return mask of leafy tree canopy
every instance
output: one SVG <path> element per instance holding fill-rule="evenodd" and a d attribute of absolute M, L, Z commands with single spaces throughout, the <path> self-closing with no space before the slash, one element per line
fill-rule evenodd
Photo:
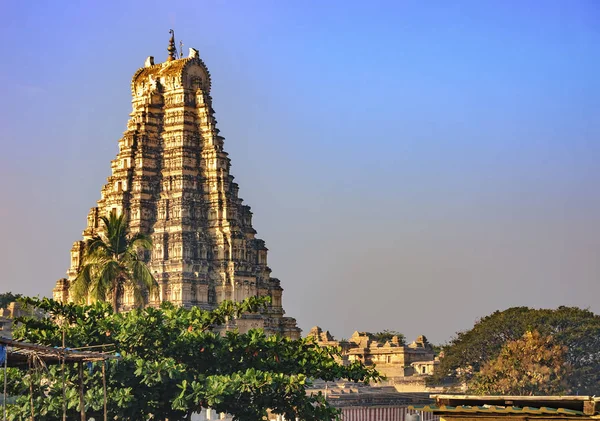
<path fill-rule="evenodd" d="M 53 346 L 61 345 L 63 328 L 67 346 L 72 348 L 111 344 L 124 359 L 107 365 L 108 382 L 109 418 L 123 420 L 188 420 L 192 413 L 208 407 L 232 414 L 238 420 L 261 420 L 268 409 L 289 419 L 320 420 L 335 418 L 337 411 L 329 406 L 321 394 L 307 395 L 306 390 L 312 379 L 332 380 L 342 378 L 357 382 L 366 382 L 379 379 L 378 373 L 358 363 L 343 367 L 334 360 L 340 349 L 320 347 L 305 339 L 293 340 L 279 336 L 266 336 L 262 330 L 252 330 L 247 335 L 229 331 L 222 337 L 212 328 L 244 313 L 258 311 L 268 303 L 266 299 L 252 298 L 241 303 L 225 302 L 214 311 L 206 311 L 199 308 L 185 309 L 166 303 L 159 308 L 138 309 L 125 313 L 115 313 L 110 304 L 99 302 L 89 306 L 59 303 L 52 300 L 27 299 L 28 303 L 47 312 L 47 319 L 21 318 L 14 334 L 16 339 Z M 57 365 L 31 373 L 12 370 L 9 383 L 11 396 L 18 396 L 16 405 L 9 405 L 10 420 L 28 419 L 30 413 L 29 384 L 33 385 L 36 420 L 60 420 L 62 412 L 62 379 Z M 95 364 L 85 375 L 87 416 L 101 419 L 102 403 L 102 388 L 99 366 Z M 78 410 L 77 369 L 69 366 L 67 376 L 68 419 L 77 419 Z"/>
<path fill-rule="evenodd" d="M 566 347 L 555 344 L 552 336 L 542 336 L 538 331 L 525 333 L 521 339 L 509 341 L 504 345 L 498 357 L 484 364 L 480 372 L 475 375 L 469 386 L 471 393 L 491 395 L 543 395 L 566 394 L 570 392 L 566 381 L 570 368 L 565 362 Z"/>
<path fill-rule="evenodd" d="M 388 341 L 391 341 L 394 336 L 397 336 L 399 341 L 400 345 L 406 345 L 406 340 L 405 335 L 397 331 L 385 329 L 385 330 L 372 334 L 373 339 L 382 344 Z"/>
<path fill-rule="evenodd" d="M 560 307 L 556 309 L 533 309 L 526 307 L 515 307 L 502 311 L 498 311 L 477 321 L 472 329 L 459 333 L 444 347 L 439 369 L 430 381 L 439 382 L 449 377 L 468 382 L 487 363 L 495 359 L 508 342 L 518 340 L 528 331 L 537 331 L 543 336 L 552 336 L 556 344 L 566 347 L 565 361 L 572 369 L 567 378 L 567 384 L 573 393 L 592 395 L 599 392 L 600 378 L 600 317 L 590 311 L 574 307 Z"/>
<path fill-rule="evenodd" d="M 14 302 L 19 298 L 23 296 L 20 294 L 14 294 L 11 292 L 8 292 L 4 293 L 0 293 L 0 308 L 6 308 L 10 303 Z"/>
<path fill-rule="evenodd" d="M 443 347 L 443 345 L 434 344 L 430 344 L 431 348 L 433 351 L 436 357 L 439 356 L 442 351 Z"/>

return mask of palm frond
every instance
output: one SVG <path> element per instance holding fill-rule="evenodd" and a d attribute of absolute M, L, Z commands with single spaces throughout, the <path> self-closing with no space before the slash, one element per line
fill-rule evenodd
<path fill-rule="evenodd" d="M 103 223 L 103 230 L 104 241 L 110 248 L 115 255 L 121 254 L 125 249 L 127 242 L 127 222 L 124 215 L 118 215 L 110 214 L 109 218 L 104 215 L 101 219 Z"/>
<path fill-rule="evenodd" d="M 113 293 L 120 274 L 122 271 L 118 262 L 112 260 L 107 262 L 100 269 L 93 287 L 91 290 L 91 295 L 97 300 L 101 300 L 103 301 L 107 299 L 107 293 L 109 292 Z"/>
<path fill-rule="evenodd" d="M 94 267 L 93 263 L 84 265 L 79 273 L 75 279 L 71 284 L 69 289 L 74 302 L 85 303 L 89 293 L 90 287 L 94 283 L 92 274 Z"/>
<path fill-rule="evenodd" d="M 96 236 L 86 242 L 86 251 L 84 257 L 86 262 L 91 261 L 98 261 L 104 259 L 110 259 L 114 253 L 110 245 L 105 242 L 102 238 Z"/>
<path fill-rule="evenodd" d="M 127 234 L 128 228 L 126 219 L 124 214 L 119 216 L 111 215 L 111 235 L 110 240 L 114 247 L 117 254 L 121 254 L 126 250 L 128 242 L 127 241 Z"/>
<path fill-rule="evenodd" d="M 135 250 L 139 249 L 148 250 L 152 250 L 152 239 L 148 235 L 141 233 L 136 233 L 130 238 L 129 243 L 129 248 L 133 248 Z"/>
<path fill-rule="evenodd" d="M 101 216 L 100 218 L 103 224 L 104 228 L 105 229 L 107 229 L 110 225 L 111 227 L 111 223 L 110 219 L 105 216 Z"/>
<path fill-rule="evenodd" d="M 110 292 L 110 285 L 106 285 L 105 283 L 101 282 L 95 282 L 92 289 L 90 291 L 90 297 L 91 297 L 93 301 L 106 301 L 108 296 Z"/>
<path fill-rule="evenodd" d="M 131 263 L 129 267 L 132 276 L 129 279 L 130 284 L 134 286 L 134 295 L 137 290 L 147 292 L 147 296 L 139 295 L 136 299 L 136 304 L 142 304 L 154 291 L 158 286 L 158 284 L 148 267 L 144 262 L 137 260 Z M 141 297 L 143 301 L 137 301 Z"/>
<path fill-rule="evenodd" d="M 134 282 L 129 281 L 128 286 L 132 289 L 133 293 L 134 302 L 136 306 L 137 307 L 141 306 L 145 304 L 147 300 L 147 295 L 144 294 L 145 291 L 141 286 Z"/>
<path fill-rule="evenodd" d="M 106 252 L 109 247 L 99 235 L 95 235 L 85 242 L 85 255 L 89 255 L 92 254 L 97 253 L 101 250 Z"/>
<path fill-rule="evenodd" d="M 72 286 L 73 296 L 80 300 L 87 298 L 97 301 L 105 301 L 111 297 L 120 297 L 126 285 L 132 288 L 136 304 L 143 304 L 150 293 L 152 293 L 158 285 L 151 273 L 138 252 L 142 250 L 151 250 L 152 242 L 149 236 L 139 233 L 128 237 L 128 225 L 125 215 L 112 215 L 100 217 L 103 225 L 98 234 L 94 236 L 86 242 L 84 261 L 79 274 Z M 114 300 L 113 305 L 118 306 Z"/>

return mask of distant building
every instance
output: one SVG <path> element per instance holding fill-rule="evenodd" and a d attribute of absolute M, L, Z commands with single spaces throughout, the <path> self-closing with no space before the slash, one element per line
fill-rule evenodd
<path fill-rule="evenodd" d="M 0 337 L 11 339 L 12 337 L 13 322 L 15 318 L 26 316 L 35 316 L 39 318 L 43 317 L 43 312 L 38 309 L 34 309 L 30 307 L 24 307 L 20 302 L 11 302 L 4 308 L 0 308 Z"/>
<path fill-rule="evenodd" d="M 358 383 L 344 381 L 334 382 L 325 382 L 321 380 L 315 380 L 313 387 L 308 390 L 309 393 L 323 393 L 329 404 L 341 411 L 341 421 L 417 421 L 409 416 L 417 412 L 409 408 L 414 405 L 433 402 L 428 393 L 399 393 L 392 387 L 373 387 Z M 219 413 L 211 409 L 203 409 L 200 413 L 192 415 L 191 421 L 212 421 L 216 420 L 231 421 L 233 417 L 229 414 Z M 431 413 L 424 413 L 420 421 L 438 421 L 440 417 Z M 284 416 L 269 412 L 268 421 L 286 421 Z"/>
<path fill-rule="evenodd" d="M 359 361 L 368 366 L 375 366 L 378 371 L 390 380 L 413 376 L 427 376 L 433 374 L 439 362 L 431 345 L 424 336 L 420 336 L 414 341 L 408 345 L 403 345 L 397 335 L 384 343 L 377 341 L 372 333 L 366 332 L 355 332 L 348 341 L 336 341 L 328 331 L 324 331 L 319 327 L 315 325 L 306 336 L 313 338 L 320 346 L 339 346 L 342 350 L 342 363 L 348 364 L 354 361 Z"/>
<path fill-rule="evenodd" d="M 411 409 L 409 405 L 415 405 L 433 402 L 428 393 L 417 392 L 407 393 L 399 393 L 394 386 L 369 385 L 345 381 L 329 382 L 319 380 L 314 383 L 313 388 L 308 391 L 314 393 L 320 392 L 324 394 L 329 404 L 341 410 L 343 421 L 411 421 L 410 415 L 417 412 Z M 426 413 L 420 421 L 437 421 L 440 417 L 431 413 Z"/>

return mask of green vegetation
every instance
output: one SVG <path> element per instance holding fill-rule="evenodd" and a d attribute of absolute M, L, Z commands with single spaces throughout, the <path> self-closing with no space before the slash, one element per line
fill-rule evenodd
<path fill-rule="evenodd" d="M 394 336 L 398 336 L 399 344 L 404 346 L 406 343 L 405 335 L 397 331 L 395 331 L 386 329 L 382 331 L 372 334 L 373 339 L 379 343 L 383 344 L 388 341 L 391 341 Z"/>
<path fill-rule="evenodd" d="M 338 411 L 329 406 L 321 394 L 307 395 L 306 390 L 312 379 L 332 380 L 344 378 L 357 382 L 378 380 L 378 373 L 358 363 L 343 367 L 333 359 L 340 353 L 338 349 L 320 347 L 305 339 L 293 340 L 277 336 L 267 336 L 260 330 L 253 330 L 246 334 L 231 332 L 222 337 L 212 328 L 244 313 L 260 311 L 268 303 L 267 299 L 252 298 L 241 303 L 225 302 L 214 311 L 204 311 L 199 308 L 185 309 L 166 303 L 160 308 L 137 309 L 126 313 L 115 313 L 109 303 L 99 302 L 86 306 L 59 303 L 52 300 L 27 299 L 28 304 L 44 310 L 49 315 L 46 319 L 21 318 L 14 334 L 16 339 L 57 347 L 62 343 L 63 329 L 67 346 L 73 348 L 95 345 L 110 345 L 124 357 L 121 361 L 107 363 L 109 419 L 130 420 L 187 420 L 193 412 L 207 407 L 234 415 L 239 420 L 261 420 L 268 408 L 288 419 L 317 420 L 334 419 Z M 60 419 L 62 415 L 62 379 L 59 365 L 51 365 L 47 369 L 41 368 L 31 373 L 26 370 L 11 369 L 9 379 L 9 394 L 17 397 L 17 403 L 8 407 L 10 420 L 28 419 L 31 412 L 29 384 L 33 389 L 33 403 L 36 420 L 44 421 Z M 101 363 L 95 363 L 85 373 L 85 402 L 88 417 L 102 419 L 102 396 Z M 67 381 L 68 419 L 78 419 L 77 367 L 67 366 Z"/>
<path fill-rule="evenodd" d="M 570 391 L 566 381 L 570 368 L 565 362 L 566 347 L 555 344 L 552 336 L 543 336 L 535 331 L 525 333 L 521 339 L 509 341 L 504 345 L 498 357 L 484 364 L 480 372 L 475 375 L 469 386 L 470 393 L 481 394 L 526 395 L 542 395 L 565 394 Z"/>
<path fill-rule="evenodd" d="M 105 301 L 111 299 L 113 310 L 117 313 L 119 308 L 118 297 L 122 297 L 126 287 L 132 288 L 136 304 L 140 305 L 147 302 L 147 294 L 158 285 L 140 255 L 152 248 L 151 238 L 138 232 L 131 237 L 128 233 L 128 225 L 124 215 L 117 216 L 111 213 L 110 218 L 102 217 L 103 227 L 99 232 L 86 242 L 82 265 L 79 273 L 71 287 L 72 296 L 76 302 L 84 303 L 90 298 L 94 301 Z"/>
<path fill-rule="evenodd" d="M 600 317 L 589 311 L 573 307 L 560 307 L 556 309 L 532 309 L 525 307 L 516 307 L 502 311 L 498 311 L 478 321 L 471 330 L 461 332 L 444 347 L 439 369 L 430 382 L 437 383 L 450 379 L 468 383 L 481 372 L 489 374 L 495 364 L 503 365 L 510 356 L 506 354 L 511 346 L 511 342 L 521 340 L 526 333 L 536 331 L 543 337 L 552 337 L 552 343 L 565 349 L 563 359 L 569 368 L 568 372 L 555 373 L 557 377 L 565 376 L 564 381 L 551 388 L 555 393 L 594 394 L 598 393 L 600 382 Z M 504 387 L 490 385 L 485 389 L 485 393 L 501 394 Z M 552 371 L 552 360 L 542 359 L 542 363 Z"/>
<path fill-rule="evenodd" d="M 10 303 L 14 302 L 19 298 L 23 296 L 20 294 L 13 294 L 12 292 L 8 292 L 6 293 L 1 293 L 0 296 L 0 308 L 6 308 Z"/>
<path fill-rule="evenodd" d="M 436 357 L 438 357 L 439 356 L 441 352 L 443 347 L 442 345 L 430 344 L 433 351 Z"/>

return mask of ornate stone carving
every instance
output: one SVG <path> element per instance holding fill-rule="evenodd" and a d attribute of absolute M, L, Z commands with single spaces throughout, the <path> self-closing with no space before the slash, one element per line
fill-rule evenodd
<path fill-rule="evenodd" d="M 420 336 L 409 345 L 402 345 L 397 335 L 384 343 L 376 340 L 373 334 L 366 332 L 355 332 L 349 340 L 336 341 L 329 331 L 324 331 L 316 325 L 308 333 L 307 338 L 313 338 L 319 346 L 341 347 L 341 354 L 340 361 L 345 365 L 358 360 L 368 366 L 376 365 L 378 371 L 392 381 L 395 378 L 412 376 L 431 375 L 439 364 L 439 360 L 435 355 L 433 348 L 424 336 Z"/>
<path fill-rule="evenodd" d="M 268 294 L 272 299 L 271 307 L 262 316 L 252 315 L 251 321 L 230 322 L 225 328 L 239 327 L 242 331 L 253 326 L 263 326 L 268 333 L 280 333 L 296 338 L 301 336 L 294 319 L 284 317 L 279 280 L 270 277 L 271 270 L 267 265 L 267 250 L 263 240 L 255 238 L 256 231 L 252 228 L 251 211 L 238 196 L 238 187 L 230 173 L 230 160 L 223 148 L 223 137 L 219 136 L 210 95 L 210 73 L 196 50 L 190 49 L 189 58 L 172 59 L 158 65 L 148 58 L 144 66 L 134 74 L 131 85 L 133 109 L 125 133 L 119 141 L 119 152 L 111 167 L 112 173 L 102 191 L 101 198 L 89 214 L 83 240 L 88 239 L 100 229 L 99 218 L 112 212 L 126 213 L 132 232 L 141 232 L 151 235 L 154 245 L 148 263 L 160 286 L 160 291 L 151 300 L 151 305 L 158 305 L 161 300 L 168 300 L 185 307 L 196 306 L 209 309 L 226 299 L 239 301 L 249 296 Z M 68 300 L 68 286 L 79 270 L 84 242 L 77 242 L 72 251 L 72 260 L 67 280 L 58 281 L 53 296 L 60 301 Z M 122 301 L 125 310 L 134 305 L 131 293 L 126 291 Z"/>

